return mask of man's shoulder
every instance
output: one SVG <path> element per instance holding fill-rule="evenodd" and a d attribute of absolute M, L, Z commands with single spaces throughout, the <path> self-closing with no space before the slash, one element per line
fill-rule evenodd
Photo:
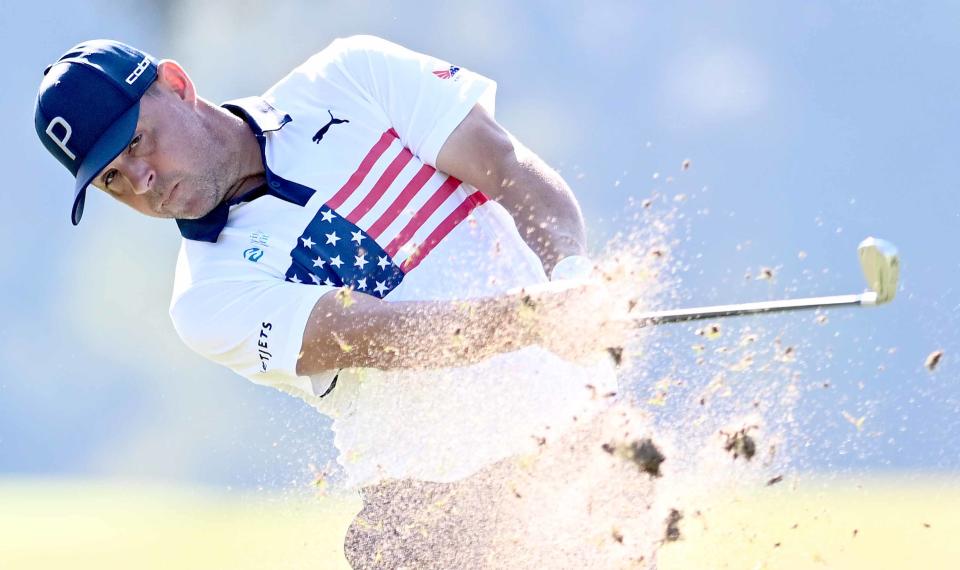
<path fill-rule="evenodd" d="M 325 49 L 320 52 L 340 53 L 356 51 L 386 51 L 398 48 L 400 46 L 384 38 L 378 36 L 361 34 L 336 38 Z"/>
<path fill-rule="evenodd" d="M 405 49 L 400 45 L 378 36 L 361 34 L 336 38 L 324 48 L 307 59 L 304 63 L 297 67 L 295 71 L 302 71 L 319 70 L 326 66 L 349 64 L 371 54 L 381 53 L 393 53 Z"/>

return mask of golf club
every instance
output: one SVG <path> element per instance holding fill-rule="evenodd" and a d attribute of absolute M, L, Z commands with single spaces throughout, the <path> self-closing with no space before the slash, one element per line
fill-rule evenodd
<path fill-rule="evenodd" d="M 853 306 L 870 306 L 883 304 L 892 300 L 895 295 L 899 277 L 899 262 L 897 248 L 885 240 L 869 237 L 860 243 L 858 250 L 860 264 L 870 290 L 859 294 L 842 295 L 793 299 L 700 307 L 648 312 L 635 316 L 635 323 L 639 326 L 646 326 L 705 319 L 766 313 Z"/>

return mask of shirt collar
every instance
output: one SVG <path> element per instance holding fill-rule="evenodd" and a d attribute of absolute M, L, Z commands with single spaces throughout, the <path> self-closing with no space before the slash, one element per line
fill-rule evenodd
<path fill-rule="evenodd" d="M 313 192 L 299 185 L 290 183 L 273 174 L 267 165 L 265 154 L 265 133 L 279 130 L 293 119 L 289 115 L 275 108 L 261 97 L 254 96 L 225 102 L 221 106 L 244 120 L 258 140 L 268 182 L 265 189 L 262 187 L 248 193 L 244 196 L 229 202 L 222 202 L 202 218 L 194 219 L 176 219 L 181 234 L 185 239 L 215 243 L 227 222 L 230 206 L 244 201 L 248 201 L 265 194 L 270 194 L 284 200 L 304 206 Z"/>

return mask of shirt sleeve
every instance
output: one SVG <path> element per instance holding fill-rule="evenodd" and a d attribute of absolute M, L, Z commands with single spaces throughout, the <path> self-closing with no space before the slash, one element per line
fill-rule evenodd
<path fill-rule="evenodd" d="M 189 347 L 203 356 L 227 367 L 256 383 L 318 396 L 330 385 L 337 371 L 333 370 L 311 377 L 298 375 L 296 369 L 301 351 L 303 333 L 314 306 L 321 296 L 335 289 L 324 285 L 305 285 L 276 280 L 256 281 L 212 281 L 192 285 L 172 300 L 170 314 L 179 336 Z"/>
<path fill-rule="evenodd" d="M 339 56 L 339 64 L 343 70 L 385 114 L 405 146 L 427 164 L 435 167 L 438 154 L 449 136 L 476 104 L 481 104 L 493 117 L 495 110 L 496 83 L 482 75 L 440 59 L 413 51 L 383 39 L 371 36 L 353 36 L 337 40 L 330 46 Z"/>

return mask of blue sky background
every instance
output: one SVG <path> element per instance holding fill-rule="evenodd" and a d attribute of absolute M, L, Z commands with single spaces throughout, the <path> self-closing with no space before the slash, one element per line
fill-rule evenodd
<path fill-rule="evenodd" d="M 242 487 L 279 486 L 301 480 L 333 454 L 326 420 L 292 398 L 257 387 L 193 354 L 179 343 L 166 314 L 178 241 L 174 223 L 142 218 L 99 195 L 90 197 L 82 226 L 68 224 L 71 177 L 44 152 L 31 126 L 34 98 L 43 68 L 74 43 L 95 37 L 114 37 L 183 63 L 206 98 L 217 101 L 261 92 L 301 61 L 339 36 L 370 32 L 473 69 L 499 81 L 498 119 L 566 176 L 581 201 L 596 252 L 616 233 L 636 227 L 624 214 L 628 200 L 658 196 L 654 216 L 677 207 L 670 305 L 719 303 L 861 291 L 863 284 L 854 249 L 867 234 L 887 237 L 902 251 L 902 287 L 895 303 L 881 309 L 829 313 L 829 324 L 818 325 L 811 314 L 730 321 L 728 336 L 707 348 L 711 351 L 751 326 L 768 348 L 774 338 L 799 349 L 796 363 L 738 375 L 732 415 L 760 397 L 767 420 L 791 433 L 790 461 L 796 468 L 823 471 L 956 471 L 960 466 L 960 380 L 957 375 L 958 263 L 949 244 L 960 224 L 958 155 L 960 4 L 943 1 L 669 2 L 420 2 L 288 2 L 0 2 L 0 49 L 7 54 L 0 104 L 7 127 L 0 143 L 0 162 L 8 175 L 0 205 L 7 215 L 0 229 L 4 250 L 0 369 L 0 476 L 131 478 Z M 646 353 L 635 358 L 629 381 L 641 401 L 663 377 L 684 378 L 685 388 L 657 413 L 667 425 L 724 365 L 726 355 L 695 364 L 693 326 L 653 330 Z M 764 386 L 782 386 L 783 374 L 797 374 L 798 402 L 785 407 Z M 943 365 L 932 374 L 922 367 L 927 353 L 944 349 Z M 763 267 L 775 268 L 775 280 L 744 279 Z M 866 417 L 860 431 L 844 419 Z"/>

